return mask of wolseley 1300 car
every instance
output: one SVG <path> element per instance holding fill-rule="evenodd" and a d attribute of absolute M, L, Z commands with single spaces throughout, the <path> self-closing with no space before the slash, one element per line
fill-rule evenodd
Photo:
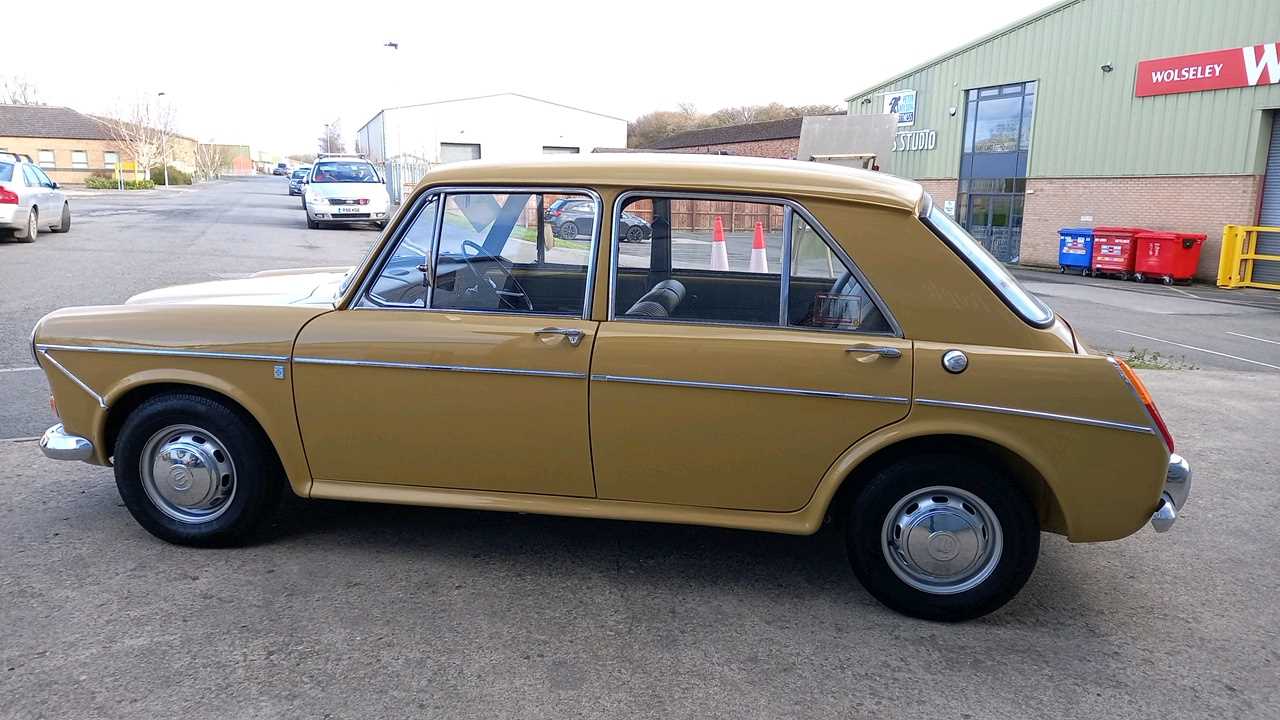
<path fill-rule="evenodd" d="M 1062 319 L 1024 289 L 916 184 L 880 174 L 796 161 L 638 154 L 515 163 L 459 163 L 430 171 L 367 257 L 355 268 L 284 271 L 143 293 L 118 306 L 67 308 L 44 317 L 33 331 L 33 352 L 49 379 L 60 420 L 40 441 L 45 455 L 113 466 L 119 492 L 136 521 L 161 539 L 190 545 L 224 545 L 248 539 L 286 486 L 299 496 L 707 525 L 797 534 L 815 533 L 828 517 L 840 525 L 854 572 L 875 597 L 901 613 L 953 621 L 988 613 L 1016 595 L 1036 565 L 1041 531 L 1084 543 L 1125 538 L 1149 522 L 1166 531 L 1188 498 L 1190 473 L 1142 382 L 1121 360 L 1089 352 Z M 554 237 L 546 209 L 565 199 L 594 208 L 573 239 Z M 635 245 L 617 231 L 624 214 L 640 218 L 651 228 L 651 241 Z"/>

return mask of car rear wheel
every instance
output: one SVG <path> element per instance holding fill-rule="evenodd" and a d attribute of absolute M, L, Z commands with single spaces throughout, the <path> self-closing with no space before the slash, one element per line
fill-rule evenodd
<path fill-rule="evenodd" d="M 938 454 L 902 459 L 875 474 L 851 503 L 846 530 L 847 551 L 855 574 L 871 594 L 891 609 L 921 619 L 954 622 L 980 617 L 1001 607 L 1016 595 L 1032 573 L 1039 553 L 1039 526 L 1033 509 L 1012 478 L 1004 477 L 986 465 L 963 456 Z"/>
<path fill-rule="evenodd" d="M 33 208 L 29 211 L 24 228 L 14 231 L 13 238 L 20 242 L 34 242 L 37 238 L 39 231 L 39 218 L 37 208 Z"/>
<path fill-rule="evenodd" d="M 238 412 L 216 400 L 199 395 L 169 394 L 146 401 L 126 418 L 114 449 L 114 466 L 118 492 L 135 520 L 156 537 L 177 544 L 197 546 L 223 546 L 244 543 L 274 507 L 279 497 L 282 471 L 266 437 Z"/>
<path fill-rule="evenodd" d="M 52 229 L 52 232 L 59 233 L 65 233 L 69 231 L 71 227 L 71 213 L 69 208 L 69 204 L 64 202 L 61 214 L 60 224 Z"/>
<path fill-rule="evenodd" d="M 566 240 L 574 240 L 578 234 L 578 229 L 575 222 L 571 221 L 566 221 L 560 225 L 558 233 L 559 237 Z"/>

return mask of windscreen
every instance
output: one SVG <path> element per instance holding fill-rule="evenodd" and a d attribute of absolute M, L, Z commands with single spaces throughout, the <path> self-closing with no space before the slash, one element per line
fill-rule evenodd
<path fill-rule="evenodd" d="M 954 220 L 934 205 L 927 218 L 928 223 L 1002 299 L 1005 303 L 1027 322 L 1037 327 L 1048 327 L 1054 319 L 1053 311 L 1041 300 L 1021 286 L 1004 265 L 993 256 Z"/>
<path fill-rule="evenodd" d="M 381 182 L 373 166 L 366 162 L 354 161 L 350 162 L 325 162 L 317 164 L 312 171 L 312 182 L 319 183 L 331 182 L 336 183 L 377 183 Z"/>

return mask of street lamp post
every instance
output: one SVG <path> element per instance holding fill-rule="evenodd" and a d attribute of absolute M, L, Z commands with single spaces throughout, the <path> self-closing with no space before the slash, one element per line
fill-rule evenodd
<path fill-rule="evenodd" d="M 169 174 L 168 157 L 170 150 L 170 145 L 171 141 L 168 135 L 170 128 L 165 128 L 166 135 L 162 154 L 162 158 L 164 178 L 164 183 L 165 187 L 169 187 Z M 157 93 L 157 97 L 165 97 L 166 93 L 162 91 Z"/>

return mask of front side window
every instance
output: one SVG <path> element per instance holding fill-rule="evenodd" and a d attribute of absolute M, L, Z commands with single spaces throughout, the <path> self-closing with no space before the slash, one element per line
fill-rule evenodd
<path fill-rule="evenodd" d="M 362 161 L 329 161 L 316 164 L 312 172 L 312 182 L 317 183 L 382 183 L 381 179 L 372 164 Z"/>
<path fill-rule="evenodd" d="M 38 151 L 38 164 L 44 167 L 53 168 L 55 167 L 55 158 L 54 151 L 50 149 L 42 149 Z"/>
<path fill-rule="evenodd" d="M 39 173 L 35 167 L 30 165 L 23 165 L 22 168 L 27 187 L 41 187 L 43 183 Z"/>
<path fill-rule="evenodd" d="M 39 167 L 31 167 L 36 176 L 39 185 L 46 187 L 53 187 L 54 183 Z"/>
<path fill-rule="evenodd" d="M 449 193 L 445 199 L 429 306 L 434 309 L 583 316 L 585 306 L 588 274 L 598 223 L 597 201 L 585 194 L 542 192 L 515 192 L 508 194 L 477 192 L 473 193 Z M 560 211 L 558 216 L 549 209 L 554 205 Z"/>
<path fill-rule="evenodd" d="M 416 213 L 403 234 L 395 251 L 382 270 L 370 289 L 369 294 L 378 304 L 405 307 L 425 307 L 427 292 L 427 265 L 430 255 L 438 208 L 438 199 L 432 195 Z"/>

